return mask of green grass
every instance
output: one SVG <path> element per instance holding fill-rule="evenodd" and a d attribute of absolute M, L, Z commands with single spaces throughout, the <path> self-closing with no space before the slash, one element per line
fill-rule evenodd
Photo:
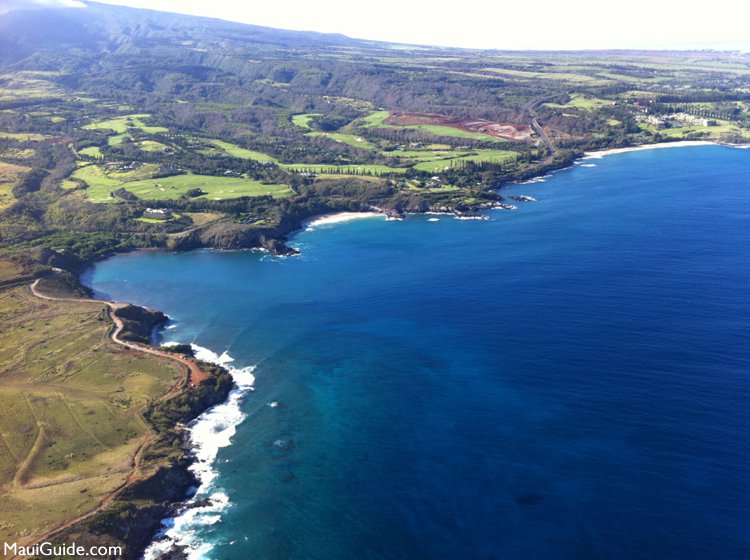
<path fill-rule="evenodd" d="M 145 152 L 162 153 L 170 147 L 160 142 L 149 140 L 145 140 L 137 143 L 138 148 Z"/>
<path fill-rule="evenodd" d="M 310 122 L 314 117 L 321 116 L 321 113 L 307 113 L 305 114 L 298 114 L 292 116 L 292 123 L 297 126 L 304 129 L 311 130 Z"/>
<path fill-rule="evenodd" d="M 163 395 L 180 375 L 179 365 L 158 358 L 125 350 L 111 342 L 108 335 L 111 325 L 100 304 L 44 301 L 31 296 L 25 286 L 0 291 L 0 423 L 0 539 L 27 538 L 44 532 L 73 516 L 93 509 L 107 493 L 123 483 L 129 471 L 133 452 L 147 431 L 139 416 L 139 408 L 149 400 Z"/>
<path fill-rule="evenodd" d="M 101 159 L 103 155 L 99 147 L 97 146 L 92 146 L 79 150 L 79 153 Z"/>
<path fill-rule="evenodd" d="M 512 151 L 500 150 L 483 149 L 470 152 L 443 152 L 449 157 L 439 158 L 422 159 L 412 167 L 418 170 L 430 172 L 439 172 L 456 165 L 460 165 L 460 163 L 469 161 L 477 163 L 483 162 L 496 163 L 506 163 L 516 159 L 517 153 Z M 415 153 L 424 153 L 422 152 L 412 152 Z"/>
<path fill-rule="evenodd" d="M 7 163 L 0 162 L 0 210 L 7 208 L 15 202 L 15 198 L 12 193 L 13 187 L 17 184 L 20 177 L 23 173 L 30 169 L 27 167 L 19 166 Z"/>
<path fill-rule="evenodd" d="M 114 201 L 110 193 L 118 188 L 122 187 L 142 199 L 155 200 L 166 200 L 178 198 L 192 188 L 200 188 L 206 193 L 199 198 L 218 199 L 232 199 L 246 196 L 250 197 L 268 195 L 278 198 L 289 196 L 294 193 L 289 186 L 278 184 L 264 184 L 259 181 L 244 178 L 230 177 L 219 177 L 199 175 L 179 175 L 170 177 L 118 183 L 113 188 L 112 183 L 91 185 L 87 192 L 88 198 L 94 202 L 103 202 Z"/>
<path fill-rule="evenodd" d="M 384 122 L 390 115 L 390 111 L 376 111 L 367 116 L 362 119 L 365 127 L 377 127 L 384 126 Z"/>
<path fill-rule="evenodd" d="M 236 158 L 247 159 L 263 162 L 278 162 L 275 158 L 267 154 L 243 148 L 234 144 L 215 139 L 207 139 L 207 141 L 231 156 Z"/>
<path fill-rule="evenodd" d="M 360 136 L 343 133 L 321 132 L 313 132 L 307 134 L 307 136 L 318 137 L 325 137 L 335 141 L 355 147 L 370 150 L 374 150 L 378 148 L 375 145 Z"/>
<path fill-rule="evenodd" d="M 593 111 L 603 107 L 612 105 L 611 101 L 593 97 L 589 97 L 578 94 L 573 95 L 567 104 L 547 103 L 543 105 L 554 108 L 577 108 L 589 111 Z"/>
<path fill-rule="evenodd" d="M 34 133 L 18 133 L 0 132 L 0 138 L 5 138 L 22 141 L 41 141 L 52 137 L 46 135 Z"/>
<path fill-rule="evenodd" d="M 738 126 L 727 121 L 717 120 L 718 125 L 706 127 L 702 126 L 689 126 L 677 128 L 660 129 L 656 131 L 664 137 L 671 138 L 682 138 L 691 135 L 695 136 L 695 133 L 705 133 L 705 135 L 700 137 L 707 139 L 717 139 L 726 134 L 743 133 L 743 130 Z"/>
<path fill-rule="evenodd" d="M 109 146 L 117 146 L 121 145 L 124 139 L 131 136 L 127 133 L 118 134 L 113 136 L 108 137 L 107 141 Z"/>
<path fill-rule="evenodd" d="M 408 159 L 421 162 L 422 161 L 428 161 L 443 160 L 451 158 L 458 157 L 469 154 L 470 152 L 463 151 L 441 150 L 396 150 L 388 152 L 383 152 L 383 155 Z"/>
<path fill-rule="evenodd" d="M 228 199 L 268 195 L 278 198 L 289 196 L 294 193 L 288 185 L 276 184 L 265 184 L 258 181 L 240 177 L 222 177 L 188 174 L 154 179 L 149 177 L 158 169 L 158 164 L 145 164 L 141 168 L 124 173 L 106 172 L 102 166 L 90 165 L 80 168 L 73 173 L 71 177 L 83 180 L 87 183 L 86 196 L 93 202 L 118 202 L 118 198 L 112 195 L 113 191 L 123 188 L 142 199 L 165 200 L 179 198 L 192 188 L 201 188 L 205 193 L 201 198 L 218 199 Z"/>
<path fill-rule="evenodd" d="M 122 134 L 133 129 L 138 129 L 145 133 L 152 134 L 168 132 L 168 128 L 157 126 L 150 126 L 145 124 L 142 120 L 152 116 L 148 114 L 132 114 L 90 124 L 83 127 L 83 129 L 90 130 L 111 130 L 118 134 Z"/>

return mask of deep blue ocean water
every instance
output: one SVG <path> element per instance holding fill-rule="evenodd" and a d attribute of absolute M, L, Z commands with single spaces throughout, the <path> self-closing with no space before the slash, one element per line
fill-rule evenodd
<path fill-rule="evenodd" d="M 507 194 L 532 195 L 538 202 L 520 203 L 517 211 L 489 211 L 490 222 L 413 216 L 399 223 L 376 218 L 314 228 L 293 238 L 301 257 L 279 258 L 252 252 L 133 253 L 99 263 L 83 277 L 100 295 L 162 309 L 175 321 L 163 337 L 229 353 L 237 367 L 257 364 L 255 389 L 241 404 L 245 417 L 230 445 L 219 452 L 215 485 L 232 500 L 218 522 L 195 529 L 195 537 L 213 547 L 204 556 L 217 559 L 297 559 L 726 560 L 750 557 L 750 150 L 704 146 L 634 152 L 584 161 L 541 182 L 511 187 Z"/>

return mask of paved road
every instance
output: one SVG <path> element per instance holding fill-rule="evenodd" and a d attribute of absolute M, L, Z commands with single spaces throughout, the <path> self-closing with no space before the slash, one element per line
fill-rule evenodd
<path fill-rule="evenodd" d="M 523 108 L 529 117 L 531 126 L 537 134 L 542 140 L 549 151 L 549 155 L 545 162 L 548 163 L 552 161 L 557 151 L 557 150 L 544 130 L 537 120 L 534 114 L 534 109 L 543 103 L 551 101 L 559 97 L 561 97 L 557 95 L 540 98 L 530 102 Z"/>

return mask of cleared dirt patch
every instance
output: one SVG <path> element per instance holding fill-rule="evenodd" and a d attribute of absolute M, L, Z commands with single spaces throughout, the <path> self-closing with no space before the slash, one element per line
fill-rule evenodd
<path fill-rule="evenodd" d="M 429 113 L 394 112 L 385 120 L 385 124 L 396 126 L 417 126 L 421 125 L 442 126 L 454 128 L 468 132 L 484 134 L 509 140 L 522 141 L 531 139 L 532 130 L 530 126 L 525 124 L 519 124 L 495 122 L 484 119 L 468 119 Z"/>

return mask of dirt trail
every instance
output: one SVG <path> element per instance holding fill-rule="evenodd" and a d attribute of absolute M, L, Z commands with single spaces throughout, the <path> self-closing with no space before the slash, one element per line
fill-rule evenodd
<path fill-rule="evenodd" d="M 185 382 L 189 382 L 191 386 L 196 386 L 210 378 L 209 374 L 202 370 L 194 360 L 159 350 L 155 348 L 121 339 L 120 335 L 124 328 L 124 322 L 115 313 L 116 309 L 124 308 L 127 304 L 89 298 L 63 298 L 46 295 L 39 292 L 37 288 L 40 279 L 36 279 L 30 286 L 31 293 L 41 299 L 54 301 L 103 304 L 109 307 L 111 319 L 115 325 L 115 330 L 111 333 L 111 338 L 114 342 L 130 349 L 176 361 L 184 365 L 189 370 Z M 169 396 L 179 390 L 182 384 L 177 385 L 170 390 Z"/>
<path fill-rule="evenodd" d="M 187 368 L 186 373 L 160 400 L 165 400 L 174 396 L 188 383 L 192 386 L 198 385 L 205 380 L 210 378 L 209 374 L 202 370 L 195 361 L 181 356 L 164 352 L 154 348 L 120 339 L 120 335 L 124 327 L 123 321 L 114 314 L 116 310 L 125 306 L 126 304 L 87 298 L 71 298 L 55 297 L 43 294 L 38 291 L 39 278 L 29 286 L 32 295 L 44 300 L 83 303 L 103 304 L 108 306 L 115 328 L 110 336 L 114 342 L 130 349 L 179 362 Z M 48 540 L 74 525 L 95 515 L 111 504 L 114 499 L 124 490 L 134 483 L 144 478 L 140 468 L 145 449 L 154 441 L 155 437 L 154 433 L 148 433 L 134 453 L 131 462 L 131 470 L 124 482 L 104 497 L 97 507 L 63 523 L 35 539 L 30 545 Z M 14 556 L 13 560 L 20 559 L 20 556 Z"/>

